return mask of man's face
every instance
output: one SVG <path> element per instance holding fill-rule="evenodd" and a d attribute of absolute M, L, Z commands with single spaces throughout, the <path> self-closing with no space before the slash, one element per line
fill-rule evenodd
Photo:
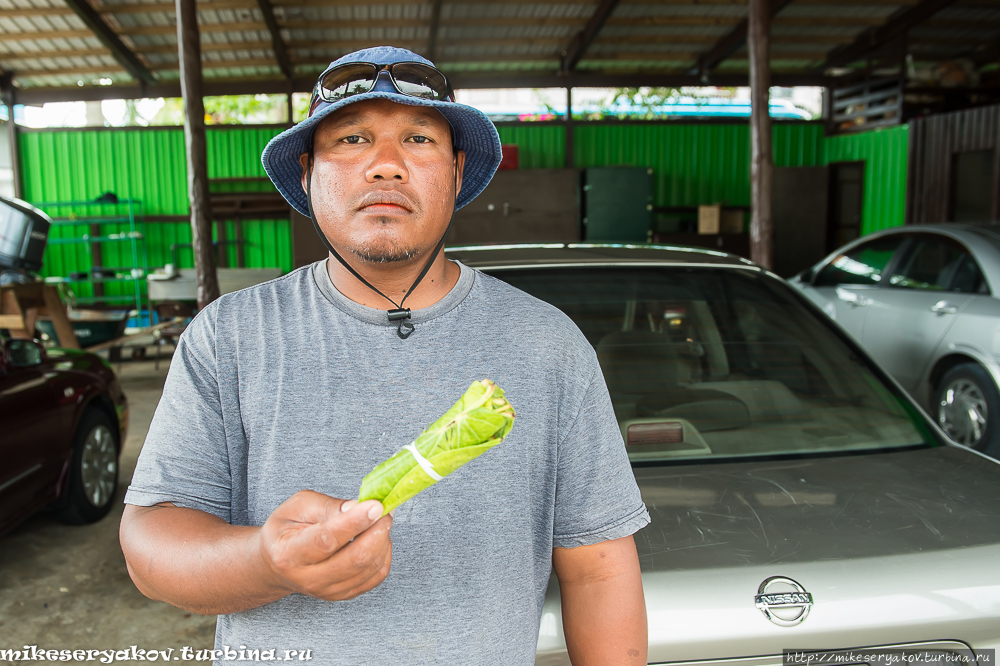
<path fill-rule="evenodd" d="M 385 100 L 365 100 L 341 108 L 323 120 L 316 128 L 313 139 L 314 157 L 312 180 L 312 203 L 317 222 L 331 244 L 369 263 L 399 262 L 423 256 L 433 250 L 449 223 L 461 182 L 464 151 L 453 152 L 449 124 L 439 112 L 431 108 L 405 105 Z M 307 183 L 308 155 L 301 155 L 304 189 Z"/>

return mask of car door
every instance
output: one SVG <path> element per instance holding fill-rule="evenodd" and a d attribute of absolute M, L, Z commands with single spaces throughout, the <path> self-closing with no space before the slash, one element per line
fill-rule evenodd
<path fill-rule="evenodd" d="M 32 342 L 21 340 L 12 340 L 7 343 L 0 372 L 0 428 L 3 432 L 0 442 L 0 526 L 15 519 L 42 501 L 51 481 L 46 465 L 47 444 L 57 435 L 50 413 L 54 400 L 41 348 Z"/>
<path fill-rule="evenodd" d="M 959 314 L 969 303 L 973 295 L 962 291 L 959 282 L 963 269 L 972 258 L 969 252 L 961 243 L 946 236 L 930 233 L 915 233 L 910 235 L 910 241 L 892 270 L 888 288 L 878 290 L 870 295 L 862 343 L 883 367 L 909 391 L 914 391 L 940 341 L 954 324 Z"/>
<path fill-rule="evenodd" d="M 863 336 L 868 306 L 875 292 L 884 289 L 884 277 L 905 238 L 899 234 L 889 234 L 857 245 L 838 255 L 818 271 L 811 285 L 806 291 L 817 304 L 853 336 L 856 340 L 861 341 Z"/>

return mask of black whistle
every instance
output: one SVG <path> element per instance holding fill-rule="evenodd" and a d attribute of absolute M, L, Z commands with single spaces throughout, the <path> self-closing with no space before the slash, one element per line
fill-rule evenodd
<path fill-rule="evenodd" d="M 409 308 L 403 309 L 398 309 L 388 310 L 387 314 L 389 321 L 396 321 L 410 318 L 411 312 Z"/>

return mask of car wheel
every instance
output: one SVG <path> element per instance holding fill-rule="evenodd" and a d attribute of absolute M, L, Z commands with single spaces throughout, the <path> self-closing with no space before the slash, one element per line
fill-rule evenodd
<path fill-rule="evenodd" d="M 110 511 L 117 490 L 118 472 L 118 441 L 117 428 L 110 418 L 102 412 L 91 409 L 84 413 L 75 436 L 67 490 L 56 506 L 56 516 L 64 522 L 74 524 L 91 523 L 101 519 Z"/>
<path fill-rule="evenodd" d="M 935 404 L 937 422 L 947 436 L 954 442 L 996 457 L 1000 454 L 1000 427 L 996 423 L 1000 418 L 1000 392 L 989 373 L 976 363 L 964 363 L 954 367 L 944 374 L 937 386 Z"/>

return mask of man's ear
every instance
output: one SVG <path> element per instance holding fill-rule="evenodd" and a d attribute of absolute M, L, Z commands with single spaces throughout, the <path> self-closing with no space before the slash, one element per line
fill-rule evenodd
<path fill-rule="evenodd" d="M 465 152 L 462 150 L 457 150 L 455 154 L 456 182 L 456 197 L 461 190 L 463 173 L 465 158 Z"/>
<path fill-rule="evenodd" d="M 308 192 L 308 184 L 307 182 L 309 170 L 309 153 L 304 153 L 300 155 L 299 161 L 302 167 L 301 185 L 304 192 Z"/>

